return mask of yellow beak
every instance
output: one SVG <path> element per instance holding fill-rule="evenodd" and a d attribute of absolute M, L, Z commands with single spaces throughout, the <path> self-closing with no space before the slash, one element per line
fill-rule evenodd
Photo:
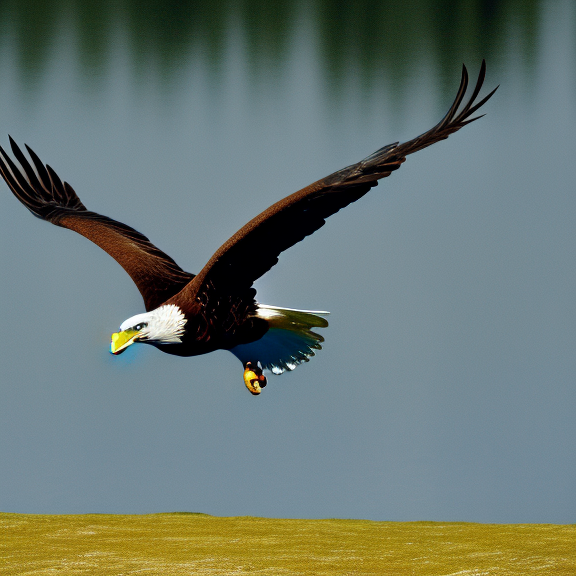
<path fill-rule="evenodd" d="M 134 342 L 136 337 L 140 333 L 137 331 L 129 329 L 118 333 L 113 333 L 111 337 L 111 341 L 110 350 L 111 353 L 117 355 L 121 353 L 129 346 Z"/>

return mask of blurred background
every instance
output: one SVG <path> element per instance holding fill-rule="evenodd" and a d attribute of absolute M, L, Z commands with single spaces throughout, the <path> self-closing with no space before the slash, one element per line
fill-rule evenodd
<path fill-rule="evenodd" d="M 323 229 L 282 255 L 279 264 L 256 284 L 261 303 L 332 311 L 323 351 L 292 373 L 270 377 L 268 387 L 255 399 L 244 389 L 241 363 L 226 351 L 189 359 L 167 356 L 150 347 L 133 347 L 119 358 L 108 354 L 109 336 L 127 318 L 144 310 L 130 277 L 106 254 L 82 237 L 34 219 L 2 183 L 0 197 L 0 510 L 11 512 L 49 513 L 194 511 L 218 515 L 498 522 L 574 522 L 576 511 L 576 265 L 576 161 L 576 4 L 571 0 L 284 1 L 159 1 L 1 0 L 0 5 L 0 144 L 8 148 L 8 134 L 30 146 L 74 187 L 87 207 L 134 226 L 189 271 L 198 272 L 216 248 L 253 216 L 282 197 L 394 141 L 412 138 L 435 124 L 452 104 L 464 61 L 474 80 L 484 57 L 488 68 L 483 95 L 499 83 L 500 89 L 484 108 L 486 117 L 414 157 L 367 196 L 331 218 Z"/>

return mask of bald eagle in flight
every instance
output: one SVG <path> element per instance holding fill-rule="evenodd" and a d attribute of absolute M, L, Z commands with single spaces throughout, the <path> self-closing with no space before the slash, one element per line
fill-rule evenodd
<path fill-rule="evenodd" d="M 363 196 L 383 178 L 399 168 L 408 155 L 442 140 L 479 117 L 470 118 L 494 93 L 496 89 L 476 103 L 484 79 L 486 67 L 483 61 L 475 87 L 468 101 L 462 105 L 468 84 L 468 71 L 463 67 L 461 81 L 455 100 L 445 116 L 436 126 L 410 141 L 387 145 L 361 161 L 338 171 L 277 202 L 251 220 L 220 247 L 197 275 L 185 271 L 140 233 L 127 225 L 88 210 L 68 183 L 61 180 L 49 165 L 44 165 L 33 151 L 26 145 L 32 164 L 10 137 L 12 151 L 21 169 L 0 146 L 0 172 L 12 192 L 35 216 L 59 226 L 76 231 L 102 248 L 122 266 L 135 283 L 143 298 L 146 312 L 127 319 L 112 336 L 110 351 L 117 355 L 134 343 L 150 343 L 164 352 L 181 356 L 193 356 L 221 349 L 229 350 L 243 362 L 245 387 L 256 396 L 266 384 L 263 369 L 279 374 L 309 360 L 320 347 L 323 337 L 311 329 L 327 327 L 326 312 L 299 310 L 268 306 L 257 302 L 253 283 L 276 264 L 281 253 L 323 226 L 327 218 Z"/>

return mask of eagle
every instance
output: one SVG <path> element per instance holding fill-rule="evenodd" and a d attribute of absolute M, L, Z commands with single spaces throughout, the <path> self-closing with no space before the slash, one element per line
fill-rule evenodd
<path fill-rule="evenodd" d="M 263 370 L 278 374 L 292 370 L 315 355 L 324 340 L 314 329 L 328 327 L 327 312 L 292 309 L 265 305 L 258 302 L 253 284 L 276 264 L 281 253 L 321 228 L 328 217 L 360 198 L 403 164 L 407 156 L 440 141 L 482 116 L 470 118 L 494 93 L 498 87 L 477 102 L 486 72 L 486 64 L 483 60 L 476 84 L 470 96 L 463 105 L 468 85 L 468 71 L 463 65 L 460 86 L 451 107 L 439 123 L 416 138 L 403 143 L 395 142 L 381 148 L 363 160 L 340 170 L 282 199 L 252 219 L 225 242 L 214 254 L 198 274 L 185 271 L 169 256 L 159 249 L 144 235 L 127 225 L 87 209 L 71 186 L 63 180 L 26 145 L 30 161 L 9 135 L 12 152 L 20 167 L 0 145 L 0 173 L 15 197 L 38 218 L 79 233 L 99 246 L 120 264 L 135 283 L 143 299 L 146 312 L 128 318 L 111 337 L 110 352 L 116 356 L 135 343 L 149 344 L 167 353 L 182 356 L 194 356 L 222 349 L 230 351 L 243 363 L 245 387 L 256 396 L 267 383 Z"/>

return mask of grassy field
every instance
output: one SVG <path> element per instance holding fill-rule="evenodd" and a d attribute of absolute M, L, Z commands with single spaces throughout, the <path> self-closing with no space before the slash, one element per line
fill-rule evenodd
<path fill-rule="evenodd" d="M 101 575 L 142 574 L 258 574 L 281 575 L 297 574 L 458 575 L 576 575 L 576 525 L 489 525 L 466 523 L 413 522 L 409 523 L 348 520 L 300 520 L 242 517 L 224 518 L 198 514 L 175 513 L 146 515 L 41 515 L 1 514 L 2 530 L 2 574 L 80 574 Z"/>

